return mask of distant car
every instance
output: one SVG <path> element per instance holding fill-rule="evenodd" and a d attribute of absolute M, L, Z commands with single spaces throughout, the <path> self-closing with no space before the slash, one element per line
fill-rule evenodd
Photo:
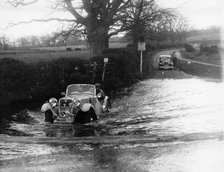
<path fill-rule="evenodd" d="M 89 123 L 89 122 L 97 120 L 97 116 L 102 113 L 108 111 L 108 100 L 109 102 L 107 95 L 106 97 L 102 103 L 99 101 L 100 95 L 96 95 L 96 90 L 95 85 L 89 84 L 73 84 L 67 86 L 66 93 L 62 93 L 64 97 L 62 97 L 58 102 L 56 98 L 52 98 L 47 102 L 42 105 L 41 110 L 45 115 L 45 122 L 49 122 L 52 123 L 56 120 L 60 121 L 64 120 L 69 122 L 78 123 Z"/>
<path fill-rule="evenodd" d="M 174 69 L 174 65 L 172 60 L 172 56 L 170 55 L 160 55 L 159 60 L 159 69 Z"/>

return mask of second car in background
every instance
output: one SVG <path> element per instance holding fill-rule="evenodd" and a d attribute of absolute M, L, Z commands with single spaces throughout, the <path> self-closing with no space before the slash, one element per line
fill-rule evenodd
<path fill-rule="evenodd" d="M 172 60 L 172 56 L 170 55 L 160 55 L 159 60 L 159 69 L 174 69 L 174 65 Z"/>

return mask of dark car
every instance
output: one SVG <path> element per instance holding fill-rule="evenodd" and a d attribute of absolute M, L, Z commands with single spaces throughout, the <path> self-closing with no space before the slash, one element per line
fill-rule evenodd
<path fill-rule="evenodd" d="M 170 55 L 160 55 L 159 60 L 159 69 L 174 69 L 174 65 L 172 60 L 172 56 Z"/>

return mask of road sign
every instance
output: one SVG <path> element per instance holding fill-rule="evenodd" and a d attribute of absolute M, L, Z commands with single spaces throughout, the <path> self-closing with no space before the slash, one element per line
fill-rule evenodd
<path fill-rule="evenodd" d="M 104 63 L 107 63 L 109 59 L 108 58 L 104 58 Z"/>
<path fill-rule="evenodd" d="M 145 43 L 143 42 L 139 42 L 138 45 L 138 50 L 141 51 L 145 51 Z"/>

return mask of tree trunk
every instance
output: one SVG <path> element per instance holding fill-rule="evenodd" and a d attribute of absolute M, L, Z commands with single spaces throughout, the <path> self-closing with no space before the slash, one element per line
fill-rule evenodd
<path fill-rule="evenodd" d="M 102 55 L 102 51 L 107 48 L 109 47 L 109 43 L 108 30 L 106 28 L 100 27 L 95 29 L 93 30 L 95 31 L 89 30 L 89 32 L 88 33 L 88 29 L 87 27 L 88 37 L 88 41 L 90 50 L 90 54 L 91 58 L 93 56 Z"/>

